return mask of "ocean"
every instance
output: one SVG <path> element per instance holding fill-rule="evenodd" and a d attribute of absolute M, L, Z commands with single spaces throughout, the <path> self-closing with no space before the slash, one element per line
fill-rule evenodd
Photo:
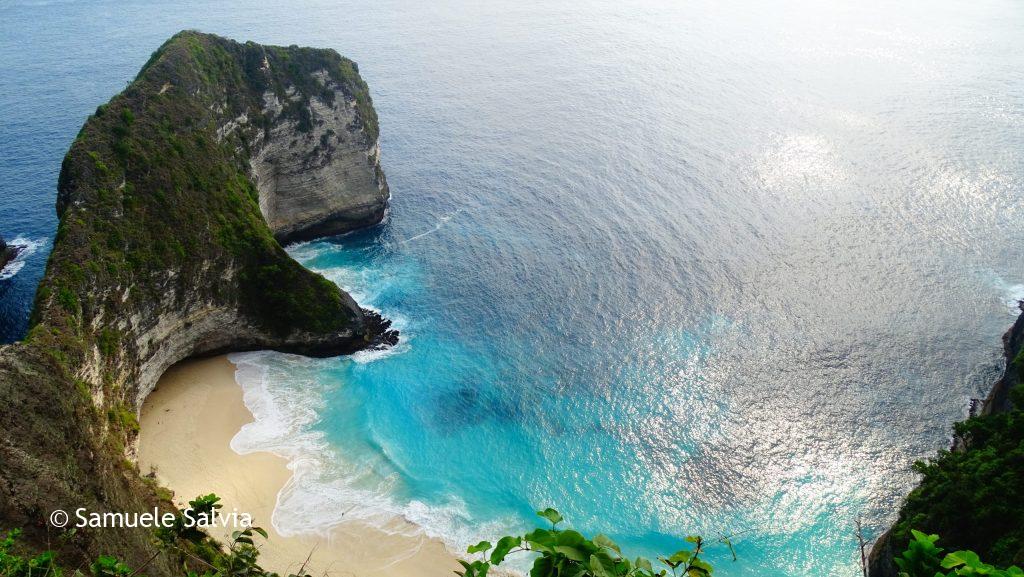
<path fill-rule="evenodd" d="M 296 477 L 281 496 L 273 523 L 284 533 L 322 529 L 344 517 L 375 521 L 402 514 L 456 547 L 534 525 L 537 508 L 557 507 L 574 528 L 609 534 L 632 553 L 673 552 L 686 534 L 735 537 L 737 562 L 722 543 L 709 548 L 717 574 L 736 577 L 859 576 L 855 521 L 862 518 L 869 538 L 883 532 L 915 478 L 910 463 L 949 445 L 952 423 L 966 416 L 971 398 L 983 397 L 1001 369 L 1001 335 L 1013 321 L 1024 284 L 1024 8 L 1011 0 L 953 1 L 582 2 L 181 2 L 0 1 L 0 235 L 29 248 L 0 275 L 0 334 L 5 342 L 21 337 L 56 225 L 53 204 L 61 158 L 88 114 L 125 86 L 158 45 L 179 29 L 193 28 L 255 42 L 332 47 L 358 62 L 380 117 L 383 164 L 394 197 L 387 221 L 367 231 L 290 246 L 290 254 L 396 322 L 403 339 L 394 350 L 317 360 L 266 352 L 234 355 L 247 404 L 258 418 L 232 441 L 236 451 L 271 450 L 289 458 Z"/>

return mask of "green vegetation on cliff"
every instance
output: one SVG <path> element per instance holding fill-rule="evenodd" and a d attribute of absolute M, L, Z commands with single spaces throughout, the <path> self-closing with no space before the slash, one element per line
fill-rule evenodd
<path fill-rule="evenodd" d="M 975 416 L 955 425 L 955 444 L 950 450 L 941 451 L 935 458 L 914 464 L 921 477 L 920 484 L 907 497 L 892 528 L 880 537 L 872 549 L 870 567 L 871 577 L 895 577 L 897 552 L 919 540 L 914 530 L 941 535 L 943 546 L 974 551 L 989 562 L 1003 566 L 1024 565 L 1024 313 L 1003 336 L 1006 368 Z"/>
<path fill-rule="evenodd" d="M 0 349 L 0 531 L 23 528 L 22 542 L 38 548 L 54 547 L 73 565 L 102 553 L 116 556 L 132 567 L 145 565 L 153 552 L 152 535 L 137 529 L 79 530 L 60 539 L 44 524 L 50 510 L 84 507 L 91 511 L 139 511 L 172 506 L 135 468 L 130 449 L 138 428 L 135 412 L 163 369 L 188 356 L 228 350 L 267 348 L 315 354 L 335 354 L 364 346 L 371 333 L 387 324 L 365 316 L 353 300 L 331 282 L 297 264 L 277 243 L 260 210 L 257 190 L 249 174 L 250 153 L 266 138 L 266 127 L 285 118 L 298 134 L 316 118 L 310 111 L 314 99 L 335 99 L 341 90 L 360 112 L 356 120 L 374 140 L 378 129 L 368 93 L 354 63 L 329 50 L 244 44 L 197 32 L 180 32 L 160 47 L 126 88 L 87 119 L 64 160 L 58 184 L 58 229 L 44 278 L 38 291 L 27 339 Z M 175 569 L 161 557 L 146 566 L 148 575 L 173 575 Z M 265 97 L 284 104 L 268 110 Z"/>
<path fill-rule="evenodd" d="M 210 35 L 183 31 L 160 48 L 124 92 L 103 106 L 85 123 L 64 161 L 59 186 L 58 210 L 61 218 L 47 276 L 40 288 L 34 323 L 44 321 L 74 326 L 106 304 L 97 299 L 124 297 L 110 288 L 130 289 L 126 298 L 141 301 L 161 297 L 170 283 L 187 281 L 188 269 L 220 261 L 243 270 L 242 305 L 270 329 L 281 333 L 298 327 L 318 332 L 344 329 L 353 319 L 336 287 L 301 267 L 282 251 L 260 214 L 256 189 L 248 176 L 248 150 L 260 129 L 273 120 L 263 117 L 263 94 L 269 91 L 288 103 L 281 114 L 302 117 L 313 96 L 332 98 L 335 93 L 318 85 L 312 74 L 323 69 L 355 95 L 376 135 L 376 121 L 365 86 L 352 63 L 332 51 L 241 44 Z M 247 127 L 222 138 L 217 132 L 226 122 L 244 115 L 252 120 Z M 177 269 L 187 269 L 174 278 L 160 278 Z"/>
<path fill-rule="evenodd" d="M 955 426 L 956 434 L 964 442 L 957 449 L 942 452 L 934 459 L 914 465 L 923 476 L 920 485 L 909 494 L 891 534 L 894 547 L 901 548 L 913 539 L 912 529 L 943 535 L 944 544 L 957 548 L 974 550 L 990 562 L 1000 565 L 1024 564 L 1024 410 L 1024 385 L 1018 384 L 1009 392 L 1014 407 L 1007 412 L 973 417 Z M 1008 369 L 1019 373 L 1024 367 L 1023 358 L 1018 354 Z"/>
<path fill-rule="evenodd" d="M 485 541 L 469 547 L 466 553 L 480 557 L 472 560 L 460 560 L 463 570 L 456 573 L 462 577 L 486 577 L 493 567 L 501 565 L 511 555 L 526 553 L 533 555 L 530 577 L 708 577 L 714 572 L 713 566 L 702 558 L 705 551 L 705 542 L 700 536 L 689 536 L 679 541 L 684 548 L 653 561 L 643 557 L 630 558 L 624 555 L 619 546 L 605 535 L 598 535 L 591 539 L 574 530 L 557 528 L 564 520 L 558 511 L 548 508 L 536 513 L 550 523 L 550 528 L 537 528 L 523 535 L 503 536 L 495 544 Z M 719 541 L 731 550 L 736 558 L 729 538 L 723 538 Z"/>
<path fill-rule="evenodd" d="M 1000 577 L 1024 577 L 1024 572 L 1018 566 L 1011 566 L 1004 569 L 983 561 L 974 551 L 966 550 L 953 551 L 942 555 L 944 549 L 938 546 L 939 536 L 934 534 L 930 535 L 914 530 L 912 534 L 913 539 L 909 542 L 907 548 L 895 561 L 900 571 L 900 577 L 973 577 L 977 576 Z"/>

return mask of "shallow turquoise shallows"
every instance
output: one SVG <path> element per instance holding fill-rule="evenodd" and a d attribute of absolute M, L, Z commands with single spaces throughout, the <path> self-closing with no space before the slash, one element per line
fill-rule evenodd
<path fill-rule="evenodd" d="M 735 534 L 738 562 L 719 544 L 709 554 L 725 577 L 859 576 L 854 521 L 861 516 L 871 537 L 882 532 L 915 479 L 909 463 L 949 444 L 950 427 L 999 373 L 1000 335 L 1013 319 L 1013 301 L 1024 293 L 1024 8 L 1014 0 L 914 1 L 478 2 L 25 2 L 0 2 L 0 233 L 36 249 L 0 281 L 0 318 L 5 339 L 20 336 L 56 223 L 51 209 L 61 157 L 89 112 L 123 87 L 165 37 L 189 27 L 260 42 L 331 47 L 358 61 L 380 115 L 383 161 L 394 197 L 388 220 L 371 231 L 289 247 L 294 256 L 395 321 L 403 338 L 396 349 L 322 361 L 259 352 L 235 356 L 247 403 L 259 419 L 233 441 L 237 451 L 272 450 L 291 458 L 297 477 L 282 496 L 275 521 L 286 532 L 331 524 L 344 516 L 378 520 L 401 513 L 456 546 L 531 525 L 535 509 L 555 506 L 576 528 L 609 534 L 635 553 L 673 552 L 686 534 Z"/>

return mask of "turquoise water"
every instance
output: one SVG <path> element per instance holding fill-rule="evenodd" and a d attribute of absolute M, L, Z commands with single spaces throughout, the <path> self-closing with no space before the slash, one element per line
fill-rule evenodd
<path fill-rule="evenodd" d="M 862 516 L 872 536 L 882 531 L 914 479 L 909 463 L 949 443 L 949 424 L 965 415 L 970 398 L 982 396 L 999 369 L 999 336 L 1013 319 L 1013 300 L 1023 295 L 1024 89 L 1024 9 L 1016 2 L 780 2 L 372 3 L 309 2 L 284 6 L 212 2 L 7 2 L 0 4 L 0 136 L 0 233 L 40 243 L 16 274 L 0 281 L 5 339 L 20 335 L 53 229 L 52 203 L 59 159 L 89 112 L 124 85 L 165 37 L 186 26 L 262 42 L 330 46 L 359 61 L 381 119 L 383 160 L 394 197 L 388 221 L 370 231 L 289 248 L 294 256 L 396 321 L 404 339 L 395 350 L 320 361 L 261 352 L 236 356 L 247 403 L 259 419 L 233 442 L 237 450 L 271 449 L 290 458 L 297 477 L 281 499 L 274 521 L 283 532 L 317 529 L 346 516 L 377 520 L 403 514 L 455 545 L 527 526 L 536 507 L 556 506 L 579 529 L 606 532 L 636 551 L 675 549 L 678 535 L 736 533 L 738 562 L 721 545 L 710 552 L 724 576 L 857 576 L 853 521 Z"/>

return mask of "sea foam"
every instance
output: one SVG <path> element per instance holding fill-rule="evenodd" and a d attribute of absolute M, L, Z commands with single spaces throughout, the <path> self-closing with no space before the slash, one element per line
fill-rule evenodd
<path fill-rule="evenodd" d="M 1003 300 L 1006 305 L 1009 312 L 1015 316 L 1021 314 L 1021 307 L 1024 300 L 1024 284 L 1018 284 L 1007 282 L 1001 278 L 997 277 L 995 281 L 996 286 L 1003 296 Z"/>
<path fill-rule="evenodd" d="M 317 266 L 319 258 L 338 247 L 315 241 L 290 245 L 287 250 L 291 255 L 345 290 L 362 306 L 386 316 L 401 333 L 399 345 L 385 349 L 361 351 L 344 358 L 316 359 L 267 351 L 230 354 L 229 358 L 237 367 L 235 379 L 242 388 L 244 401 L 255 420 L 243 426 L 230 443 L 233 450 L 241 454 L 266 451 L 287 459 L 292 476 L 279 493 L 271 524 L 281 535 L 314 534 L 325 536 L 340 522 L 356 520 L 392 533 L 423 534 L 442 540 L 452 551 L 461 552 L 483 534 L 502 532 L 515 522 L 476 524 L 463 501 L 453 495 L 440 505 L 402 496 L 403 483 L 399 472 L 388 460 L 385 447 L 334 447 L 318 425 L 327 406 L 324 396 L 345 384 L 337 376 L 346 363 L 368 364 L 403 354 L 411 349 L 415 324 L 398 310 L 377 308 L 379 296 L 398 280 L 366 267 Z M 408 522 L 395 524 L 397 518 Z M 372 438 L 372 430 L 364 433 Z"/>
<path fill-rule="evenodd" d="M 0 271 L 0 281 L 9 279 L 13 277 L 21 271 L 29 257 L 40 249 L 46 246 L 48 239 L 44 238 L 40 239 L 30 239 L 20 235 L 6 243 L 11 247 L 17 249 L 18 253 L 15 258 L 5 265 Z"/>
<path fill-rule="evenodd" d="M 315 376 L 328 373 L 331 364 L 348 361 L 337 359 L 314 359 L 293 355 L 264 351 L 231 354 L 228 359 L 237 366 L 235 378 L 243 390 L 244 401 L 255 420 L 243 426 L 231 441 L 231 448 L 238 453 L 270 452 L 286 459 L 292 476 L 279 493 L 271 522 L 279 533 L 286 536 L 305 534 L 329 535 L 332 528 L 342 522 L 356 520 L 388 532 L 415 536 L 422 533 L 441 540 L 454 551 L 462 551 L 480 535 L 496 533 L 508 527 L 507 523 L 475 524 L 464 503 L 455 497 L 440 505 L 395 496 L 402 483 L 397 473 L 382 475 L 364 457 L 358 465 L 346 458 L 345 447 L 334 447 L 316 426 L 325 407 L 324 394 L 334 387 L 345 384 L 325 382 Z M 393 523 L 396 518 L 409 523 Z"/>

